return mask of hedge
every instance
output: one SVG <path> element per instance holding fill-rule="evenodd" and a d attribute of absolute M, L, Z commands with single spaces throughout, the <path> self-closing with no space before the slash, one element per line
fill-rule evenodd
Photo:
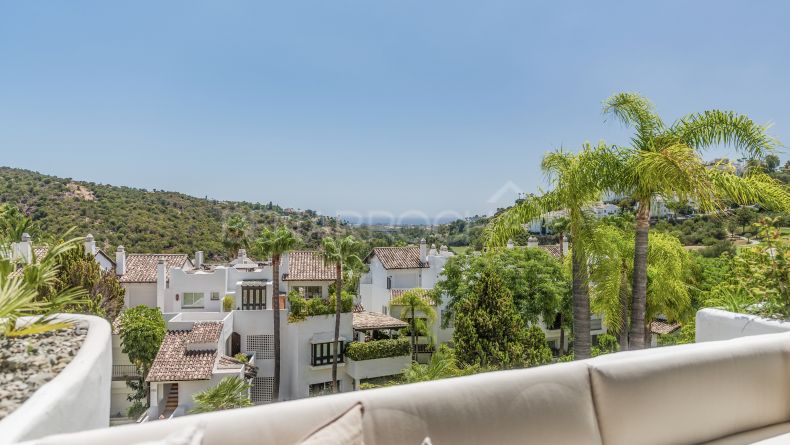
<path fill-rule="evenodd" d="M 411 348 L 408 338 L 378 340 L 366 342 L 352 342 L 346 347 L 345 356 L 353 360 L 359 361 L 402 356 L 411 354 Z"/>

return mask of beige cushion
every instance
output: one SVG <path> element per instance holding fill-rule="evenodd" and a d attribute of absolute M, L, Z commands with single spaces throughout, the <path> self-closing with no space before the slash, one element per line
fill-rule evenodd
<path fill-rule="evenodd" d="M 387 445 L 420 444 L 428 436 L 435 445 L 450 444 L 457 445 L 489 443 L 500 445 L 563 443 L 601 444 L 591 397 L 587 364 L 579 362 L 523 370 L 505 371 L 417 384 L 333 395 L 262 406 L 180 417 L 171 420 L 85 432 L 78 434 L 53 436 L 40 440 L 37 444 L 121 445 L 160 438 L 177 429 L 200 422 L 206 423 L 204 445 L 249 445 L 254 437 L 254 443 L 269 444 L 297 443 L 309 433 L 345 411 L 353 404 L 361 401 L 366 406 L 363 421 L 364 437 L 366 445 Z"/>
<path fill-rule="evenodd" d="M 698 443 L 757 428 L 790 420 L 790 375 L 789 356 L 790 337 L 786 335 L 771 335 L 721 342 L 692 345 L 589 361 L 592 386 L 602 436 L 605 444 L 665 444 Z"/>
<path fill-rule="evenodd" d="M 193 425 L 181 430 L 173 432 L 161 440 L 144 442 L 141 442 L 135 445 L 201 445 L 202 443 L 204 434 L 202 425 Z"/>
<path fill-rule="evenodd" d="M 762 444 L 766 445 L 770 443 L 783 444 L 790 443 L 790 422 L 786 422 L 780 424 L 764 427 L 729 436 L 706 443 L 705 445 L 735 445 L 758 444 Z"/>
<path fill-rule="evenodd" d="M 302 445 L 364 445 L 362 425 L 363 408 L 361 403 L 357 403 L 347 411 L 320 428 L 305 439 L 299 443 Z"/>

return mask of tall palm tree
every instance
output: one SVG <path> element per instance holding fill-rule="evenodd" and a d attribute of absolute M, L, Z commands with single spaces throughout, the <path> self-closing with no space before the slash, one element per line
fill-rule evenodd
<path fill-rule="evenodd" d="M 756 124 L 746 116 L 727 111 L 713 110 L 687 115 L 667 127 L 658 115 L 650 101 L 636 93 L 618 93 L 604 101 L 603 112 L 636 129 L 630 145 L 624 149 L 630 155 L 619 178 L 624 181 L 612 190 L 629 195 L 637 202 L 634 247 L 634 269 L 632 283 L 631 325 L 629 337 L 629 348 L 640 349 L 644 347 L 646 299 L 648 283 L 647 263 L 649 226 L 652 201 L 659 196 L 667 200 L 694 201 L 704 210 L 714 210 L 721 206 L 724 197 L 746 205 L 745 198 L 755 198 L 756 202 L 782 208 L 790 201 L 782 195 L 771 178 L 756 172 L 744 181 L 723 169 L 707 167 L 699 154 L 711 146 L 728 145 L 752 158 L 760 158 L 779 144 L 767 134 L 767 127 Z"/>
<path fill-rule="evenodd" d="M 408 290 L 390 302 L 390 306 L 400 306 L 404 308 L 400 313 L 400 319 L 410 322 L 410 331 L 412 351 L 412 360 L 417 361 L 417 338 L 420 331 L 428 331 L 431 325 L 436 319 L 437 314 L 429 300 L 431 294 L 424 289 L 418 288 Z M 422 314 L 428 323 L 418 319 L 418 314 Z"/>
<path fill-rule="evenodd" d="M 274 364 L 274 376 L 272 400 L 278 400 L 279 396 L 280 374 L 280 314 L 280 294 L 279 290 L 280 280 L 280 275 L 279 271 L 282 255 L 292 250 L 299 245 L 300 241 L 290 230 L 282 225 L 273 231 L 265 227 L 255 242 L 255 251 L 263 257 L 271 257 L 273 273 L 273 290 L 272 301 L 274 334 L 273 334 L 275 363 Z"/>
<path fill-rule="evenodd" d="M 332 388 L 333 392 L 338 392 L 337 384 L 337 369 L 339 349 L 340 323 L 342 300 L 343 279 L 344 267 L 361 267 L 363 262 L 358 253 L 360 246 L 353 236 L 348 236 L 344 238 L 337 240 L 331 237 L 327 237 L 322 240 L 322 256 L 325 264 L 334 266 L 336 270 L 335 297 L 335 319 L 332 368 Z"/>
<path fill-rule="evenodd" d="M 591 351 L 590 318 L 586 245 L 592 233 L 591 219 L 585 210 L 589 205 L 600 200 L 603 192 L 608 186 L 608 181 L 619 173 L 622 162 L 617 153 L 602 143 L 594 147 L 587 143 L 579 153 L 573 154 L 561 151 L 550 152 L 543 158 L 542 167 L 554 187 L 542 196 L 529 197 L 496 216 L 486 230 L 487 243 L 489 247 L 501 246 L 524 230 L 523 225 L 551 211 L 565 209 L 568 213 L 568 228 L 574 243 L 571 250 L 572 280 L 574 356 L 578 359 L 589 358 Z"/>
<path fill-rule="evenodd" d="M 223 237 L 222 241 L 223 245 L 227 250 L 228 254 L 231 259 L 236 255 L 239 249 L 248 247 L 248 238 L 249 224 L 246 218 L 241 215 L 235 214 L 228 217 L 224 225 Z"/>

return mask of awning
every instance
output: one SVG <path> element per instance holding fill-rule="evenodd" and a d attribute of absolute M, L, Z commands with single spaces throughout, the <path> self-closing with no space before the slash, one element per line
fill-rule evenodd
<path fill-rule="evenodd" d="M 315 344 L 330 343 L 334 341 L 334 333 L 317 333 L 312 336 L 311 341 L 310 339 L 311 344 Z M 339 341 L 347 341 L 342 335 L 339 337 Z"/>

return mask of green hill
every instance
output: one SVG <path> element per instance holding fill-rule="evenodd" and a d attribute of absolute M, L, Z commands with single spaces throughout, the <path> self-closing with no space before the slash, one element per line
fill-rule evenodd
<path fill-rule="evenodd" d="M 111 253 L 117 245 L 124 245 L 129 253 L 173 252 L 190 253 L 202 249 L 209 258 L 217 258 L 225 253 L 221 241 L 224 220 L 233 213 L 245 216 L 250 223 L 252 234 L 264 226 L 273 227 L 283 223 L 300 235 L 308 247 L 317 247 L 322 236 L 354 233 L 357 229 L 341 223 L 335 218 L 319 216 L 313 211 L 295 211 L 275 205 L 202 199 L 175 192 L 154 191 L 86 182 L 46 175 L 27 170 L 0 167 L 0 203 L 14 204 L 33 219 L 39 236 L 61 234 L 72 227 L 76 227 L 76 235 L 94 234 L 99 247 Z M 356 234 L 365 238 L 364 233 Z"/>

